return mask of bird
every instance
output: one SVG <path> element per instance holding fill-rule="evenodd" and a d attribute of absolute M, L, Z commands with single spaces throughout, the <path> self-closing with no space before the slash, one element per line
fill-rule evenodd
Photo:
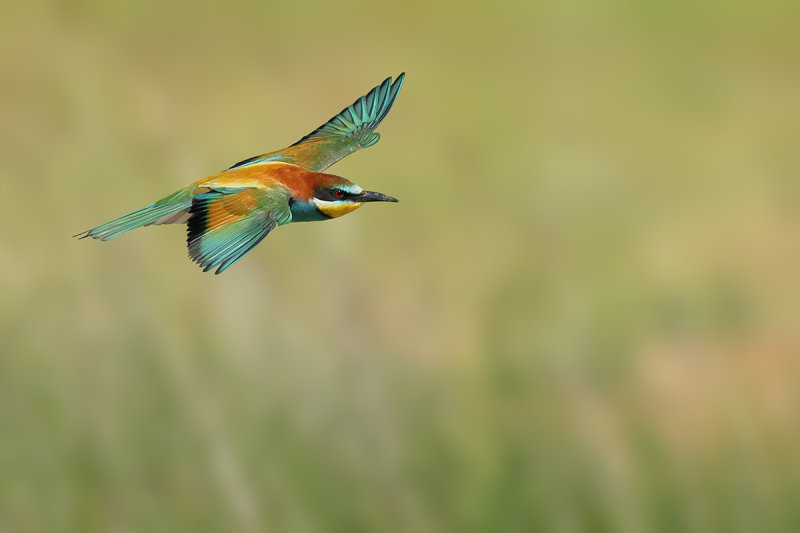
<path fill-rule="evenodd" d="M 348 155 L 378 143 L 380 136 L 376 129 L 391 109 L 405 78 L 402 72 L 394 81 L 389 77 L 313 131 L 288 147 L 240 161 L 222 172 L 200 179 L 150 205 L 75 235 L 81 239 L 88 237 L 102 241 L 107 241 L 131 230 L 144 226 L 186 223 L 188 256 L 206 272 L 215 268 L 215 274 L 220 274 L 237 262 L 257 245 L 275 228 L 292 222 L 321 221 L 340 217 L 370 202 L 399 202 L 395 197 L 364 189 L 345 178 L 323 172 L 329 167 Z"/>

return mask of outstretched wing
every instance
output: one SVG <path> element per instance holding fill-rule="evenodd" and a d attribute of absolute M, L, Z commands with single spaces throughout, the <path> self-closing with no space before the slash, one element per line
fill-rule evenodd
<path fill-rule="evenodd" d="M 217 188 L 195 196 L 190 209 L 190 217 L 187 224 L 188 230 L 187 240 L 190 257 L 206 271 L 217 267 L 215 274 L 219 274 L 236 262 L 260 242 L 276 226 L 285 224 L 291 221 L 291 213 L 289 203 L 289 191 L 281 187 L 269 188 Z"/>
<path fill-rule="evenodd" d="M 233 165 L 230 169 L 257 164 L 269 161 L 279 161 L 294 164 L 319 173 L 346 156 L 360 149 L 374 145 L 380 138 L 380 134 L 374 131 L 390 110 L 403 83 L 405 74 L 401 73 L 393 83 L 391 76 L 336 115 L 324 124 L 289 147 L 278 151 L 250 158 Z"/>

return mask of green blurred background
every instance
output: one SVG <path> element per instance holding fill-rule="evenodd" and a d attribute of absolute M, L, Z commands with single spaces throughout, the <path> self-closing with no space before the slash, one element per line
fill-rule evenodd
<path fill-rule="evenodd" d="M 634 1 L 325 3 L 90 1 L 4 4 L 0 27 L 0 173 L 3 185 L 0 220 L 0 531 L 579 532 L 800 531 L 800 319 L 798 175 L 800 168 L 800 4 L 793 2 Z M 71 240 L 70 235 L 126 213 L 239 160 L 292 143 L 386 77 L 405 71 L 408 78 L 376 144 L 330 169 L 366 187 L 400 197 L 401 204 L 369 206 L 338 221 L 282 227 L 223 276 L 204 274 L 186 257 L 184 226 L 148 227 L 107 243 Z"/>

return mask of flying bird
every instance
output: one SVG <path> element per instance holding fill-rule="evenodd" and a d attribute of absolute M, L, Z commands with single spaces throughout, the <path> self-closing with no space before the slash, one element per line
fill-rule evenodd
<path fill-rule="evenodd" d="M 349 154 L 377 143 L 381 136 L 375 130 L 390 110 L 403 83 L 405 73 L 401 73 L 393 83 L 391 76 L 318 128 L 287 148 L 243 160 L 220 173 L 203 178 L 148 206 L 76 235 L 106 241 L 126 232 L 143 226 L 186 223 L 189 257 L 207 272 L 213 268 L 218 275 L 235 263 L 265 238 L 275 227 L 293 222 L 326 220 L 347 214 L 369 202 L 398 202 L 396 198 L 380 193 L 366 190 L 346 179 L 323 171 Z"/>

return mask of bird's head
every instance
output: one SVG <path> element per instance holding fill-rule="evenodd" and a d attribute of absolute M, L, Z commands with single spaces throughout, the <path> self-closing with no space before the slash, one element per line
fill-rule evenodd
<path fill-rule="evenodd" d="M 395 198 L 381 193 L 364 190 L 359 186 L 343 178 L 336 176 L 329 176 L 329 179 L 317 185 L 313 190 L 310 200 L 301 205 L 295 203 L 292 207 L 293 219 L 297 221 L 308 220 L 321 220 L 340 217 L 357 209 L 365 203 L 372 202 L 399 202 Z"/>

